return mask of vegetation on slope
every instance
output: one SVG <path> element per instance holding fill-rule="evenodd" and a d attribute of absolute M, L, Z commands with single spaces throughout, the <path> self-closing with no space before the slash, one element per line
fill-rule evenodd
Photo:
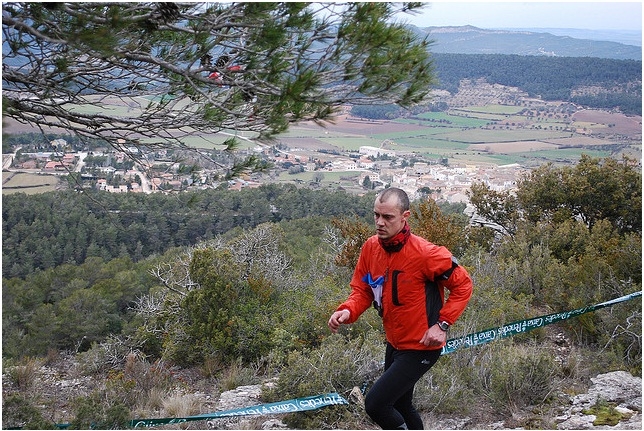
<path fill-rule="evenodd" d="M 487 82 L 519 88 L 533 96 L 538 96 L 546 100 L 561 100 L 601 109 L 612 109 L 619 106 L 623 113 L 634 115 L 641 115 L 641 84 L 642 62 L 634 60 L 617 60 L 582 57 L 544 57 L 494 54 L 490 55 L 441 54 L 434 54 L 434 62 L 441 87 L 451 92 L 457 92 L 459 80 L 485 78 Z M 575 95 L 575 91 L 585 87 L 602 88 L 599 94 Z"/>
<path fill-rule="evenodd" d="M 367 312 L 359 322 L 332 336 L 325 325 L 329 314 L 346 294 L 357 246 L 372 229 L 364 217 L 350 215 L 349 209 L 360 203 L 368 213 L 373 195 L 362 200 L 349 196 L 337 218 L 309 217 L 251 225 L 184 247 L 170 249 L 135 262 L 128 256 L 109 258 L 93 257 L 81 265 L 67 264 L 37 271 L 24 278 L 3 278 L 3 425 L 18 426 L 22 412 L 30 411 L 34 426 L 55 422 L 70 422 L 79 429 L 92 423 L 122 429 L 133 416 L 161 417 L 178 413 L 155 400 L 194 391 L 175 370 L 195 369 L 213 392 L 278 377 L 277 384 L 264 392 L 263 399 L 273 401 L 334 391 L 346 396 L 354 386 L 367 386 L 379 373 L 383 347 L 378 313 Z M 580 169 L 546 168 L 520 182 L 517 200 L 507 202 L 484 188 L 478 189 L 478 209 L 497 209 L 491 215 L 505 214 L 514 228 L 510 235 L 496 236 L 486 228 L 469 226 L 464 218 L 443 213 L 432 201 L 414 204 L 413 230 L 437 243 L 450 245 L 473 276 L 476 292 L 469 307 L 450 333 L 453 337 L 521 319 L 589 305 L 641 290 L 641 224 L 624 223 L 623 213 L 610 210 L 614 204 L 641 212 L 641 173 L 626 161 L 587 159 Z M 419 384 L 416 401 L 422 413 L 473 415 L 482 408 L 500 418 L 523 406 L 533 405 L 541 428 L 551 427 L 557 391 L 573 391 L 599 371 L 624 369 L 641 376 L 641 303 L 633 301 L 488 345 L 460 350 L 443 358 Z M 65 352 L 72 352 L 80 374 L 95 381 L 94 389 L 71 400 L 66 415 L 56 408 L 65 394 L 35 393 L 38 365 Z M 632 187 L 632 195 L 615 195 L 612 200 L 593 199 L 596 216 L 591 223 L 572 210 L 581 194 L 561 194 L 557 212 L 539 191 L 564 189 L 561 180 L 584 183 L 589 198 L 599 185 L 627 180 Z M 362 410 L 354 404 L 284 417 L 290 426 L 301 428 L 366 428 L 370 426 Z M 553 333 L 560 333 L 567 344 L 564 352 L 554 357 L 547 348 Z M 588 170 L 603 181 L 582 182 Z M 28 207 L 30 197 L 22 196 L 22 207 Z M 21 220 L 28 227 L 35 220 Z"/>

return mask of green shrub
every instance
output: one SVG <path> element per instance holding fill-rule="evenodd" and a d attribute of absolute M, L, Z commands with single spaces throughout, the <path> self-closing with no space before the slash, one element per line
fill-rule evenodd
<path fill-rule="evenodd" d="M 323 340 L 319 348 L 307 348 L 293 352 L 289 355 L 286 366 L 281 372 L 277 385 L 272 389 L 267 389 L 263 396 L 271 401 L 275 401 L 335 392 L 347 398 L 354 387 L 362 388 L 372 382 L 380 375 L 384 356 L 384 341 L 379 334 L 373 334 L 349 340 L 341 336 L 330 336 Z M 347 406 L 334 406 L 310 412 L 296 413 L 285 416 L 284 421 L 291 427 L 302 429 L 331 429 L 338 428 L 351 429 L 362 428 L 364 420 L 368 420 L 362 407 L 358 403 Z"/>
<path fill-rule="evenodd" d="M 230 252 L 212 249 L 195 250 L 190 268 L 190 275 L 199 286 L 189 291 L 182 301 L 180 310 L 169 322 L 164 342 L 164 357 L 181 366 L 189 366 L 203 363 L 207 357 L 219 357 L 223 362 L 234 361 L 240 356 L 247 363 L 269 353 L 271 348 L 270 338 L 274 325 L 271 311 L 273 288 L 269 280 L 258 278 L 245 280 L 239 279 L 234 271 L 228 274 L 221 270 L 231 258 Z"/>
<path fill-rule="evenodd" d="M 549 399 L 557 387 L 558 367 L 550 353 L 543 350 L 537 345 L 517 345 L 506 343 L 507 345 L 494 350 L 489 363 L 489 375 L 485 382 L 487 396 L 499 410 L 507 410 L 508 406 L 513 406 L 517 408 L 535 404 L 540 404 Z"/>
<path fill-rule="evenodd" d="M 121 403 L 113 403 L 106 402 L 98 392 L 95 392 L 87 397 L 79 397 L 75 399 L 73 404 L 75 417 L 71 422 L 71 429 L 123 429 L 127 428 L 131 415 L 129 409 Z"/>
<path fill-rule="evenodd" d="M 37 407 L 33 405 L 31 401 L 20 395 L 11 395 L 7 397 L 3 397 L 2 412 L 2 423 L 3 429 L 19 428 L 32 430 L 41 429 L 56 429 L 54 423 L 45 420 Z"/>

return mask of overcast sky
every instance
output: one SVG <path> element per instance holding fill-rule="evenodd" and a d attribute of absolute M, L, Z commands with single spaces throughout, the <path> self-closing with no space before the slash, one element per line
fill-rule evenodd
<path fill-rule="evenodd" d="M 421 16 L 405 15 L 404 20 L 419 27 L 472 25 L 476 27 L 489 29 L 494 28 L 567 28 L 597 30 L 637 30 L 641 32 L 642 26 L 642 1 L 606 2 L 589 1 L 579 2 L 506 1 L 492 2 L 483 1 L 479 2 L 453 0 L 449 1 L 442 0 L 435 2 L 428 2 Z"/>

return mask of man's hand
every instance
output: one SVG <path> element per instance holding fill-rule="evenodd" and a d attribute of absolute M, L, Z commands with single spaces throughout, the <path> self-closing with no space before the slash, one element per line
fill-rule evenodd
<path fill-rule="evenodd" d="M 426 331 L 423 337 L 420 341 L 420 343 L 426 346 L 441 346 L 446 342 L 447 338 L 447 332 L 443 331 L 436 323 Z"/>
<path fill-rule="evenodd" d="M 328 325 L 332 333 L 336 333 L 342 323 L 346 322 L 350 316 L 350 310 L 341 310 L 333 313 L 328 322 Z"/>

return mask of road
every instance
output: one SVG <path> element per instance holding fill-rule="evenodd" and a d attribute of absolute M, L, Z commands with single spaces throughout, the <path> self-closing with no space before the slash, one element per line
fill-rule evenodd
<path fill-rule="evenodd" d="M 76 172 L 80 173 L 85 165 L 84 161 L 88 154 L 87 152 L 80 152 L 78 153 L 77 153 L 79 158 L 74 169 L 74 172 Z"/>
<path fill-rule="evenodd" d="M 13 162 L 13 161 L 16 157 L 17 152 L 23 147 L 19 146 L 15 150 L 13 154 L 3 154 L 2 167 L 3 170 L 8 170 L 11 166 Z"/>

